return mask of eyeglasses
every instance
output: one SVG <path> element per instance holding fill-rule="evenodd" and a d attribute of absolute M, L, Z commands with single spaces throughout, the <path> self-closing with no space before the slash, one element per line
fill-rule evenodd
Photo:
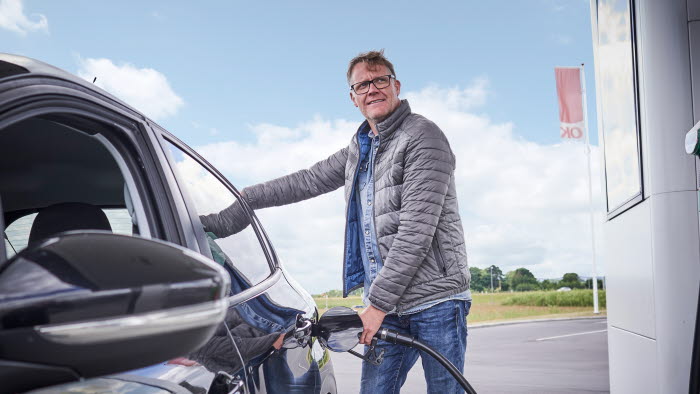
<path fill-rule="evenodd" d="M 391 78 L 395 78 L 395 76 L 388 74 L 389 75 L 380 76 L 370 81 L 365 81 L 356 83 L 351 86 L 351 90 L 360 95 L 366 94 L 370 88 L 370 84 L 374 84 L 377 89 L 384 89 L 390 85 Z"/>

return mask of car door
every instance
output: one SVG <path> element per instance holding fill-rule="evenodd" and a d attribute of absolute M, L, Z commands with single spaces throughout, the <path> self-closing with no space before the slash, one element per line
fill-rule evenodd
<path fill-rule="evenodd" d="M 37 216 L 50 207 L 90 207 L 107 217 L 106 228 L 100 230 L 149 238 L 156 238 L 179 244 L 186 242 L 179 211 L 174 205 L 178 200 L 171 195 L 162 171 L 153 158 L 146 125 L 139 114 L 113 101 L 88 92 L 82 87 L 65 80 L 21 75 L 11 79 L 0 80 L 0 196 L 3 200 L 3 216 L 8 226 L 3 238 L 7 257 L 32 244 L 32 234 L 37 232 Z M 179 387 L 178 392 L 182 392 L 182 377 L 171 375 L 144 383 L 144 379 L 132 378 L 125 374 L 119 376 L 75 383 L 70 386 L 79 392 L 110 384 L 110 392 L 135 390 L 174 391 L 165 387 Z M 200 388 L 206 389 L 213 376 L 203 366 L 188 373 L 189 381 L 201 382 Z M 131 383 L 114 384 L 114 380 Z M 135 358 L 140 353 L 134 348 Z"/>
<path fill-rule="evenodd" d="M 273 392 L 335 392 L 335 382 L 328 352 L 313 341 L 310 347 L 275 350 L 269 346 L 270 341 L 261 338 L 280 335 L 293 329 L 298 315 L 316 318 L 316 306 L 309 294 L 298 286 L 279 263 L 274 249 L 262 225 L 235 187 L 214 168 L 189 147 L 167 132 L 154 125 L 154 130 L 158 136 L 167 162 L 173 172 L 179 192 L 181 193 L 191 221 L 194 241 L 202 252 L 224 265 L 232 276 L 232 293 L 229 299 L 232 311 L 237 315 L 240 327 L 229 327 L 230 332 L 247 333 L 248 337 L 227 338 L 233 343 L 242 342 L 240 347 L 233 346 L 231 358 L 240 359 L 247 368 L 227 371 L 247 375 L 250 391 Z M 250 224 L 237 234 L 219 238 L 215 234 L 204 232 L 199 216 L 215 214 L 235 203 L 243 206 Z M 218 349 L 210 349 L 215 355 Z"/>

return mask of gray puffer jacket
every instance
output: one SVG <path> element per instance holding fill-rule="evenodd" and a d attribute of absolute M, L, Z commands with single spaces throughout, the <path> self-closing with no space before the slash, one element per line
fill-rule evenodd
<path fill-rule="evenodd" d="M 408 102 L 404 99 L 398 109 L 386 120 L 378 124 L 380 143 L 376 156 L 374 179 L 375 200 L 374 209 L 376 234 L 383 266 L 369 290 L 369 299 L 372 305 L 385 312 L 395 310 L 401 312 L 423 303 L 463 292 L 469 288 L 470 276 L 468 269 L 464 235 L 458 208 L 454 175 L 455 157 L 443 132 L 432 122 L 420 115 L 411 113 Z M 309 168 L 268 182 L 245 188 L 243 193 L 253 209 L 283 205 L 308 199 L 334 190 L 344 185 L 346 203 L 354 204 L 354 187 L 360 152 L 356 134 L 348 146 Z M 350 214 L 347 218 L 344 259 L 344 296 L 354 289 L 363 285 L 364 274 L 357 233 L 357 218 Z M 220 236 L 238 231 L 247 225 L 240 207 L 233 205 L 220 213 L 201 217 L 206 229 Z"/>

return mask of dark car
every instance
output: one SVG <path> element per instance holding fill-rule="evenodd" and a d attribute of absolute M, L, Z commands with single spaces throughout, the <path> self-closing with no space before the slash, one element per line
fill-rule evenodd
<path fill-rule="evenodd" d="M 233 186 L 215 168 L 177 138 L 131 107 L 91 84 L 52 66 L 24 57 L 0 54 L 0 202 L 3 212 L 5 241 L 0 255 L 0 393 L 33 390 L 40 392 L 178 392 L 193 393 L 241 391 L 335 393 L 336 386 L 329 354 L 316 341 L 293 336 L 300 318 L 317 319 L 316 303 L 279 264 L 274 249 L 258 219 Z M 223 239 L 204 231 L 199 216 L 220 211 L 236 201 L 245 207 L 251 225 L 241 232 Z"/>

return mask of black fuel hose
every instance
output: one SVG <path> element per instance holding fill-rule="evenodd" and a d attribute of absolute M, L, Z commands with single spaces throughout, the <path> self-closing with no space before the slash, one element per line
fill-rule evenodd
<path fill-rule="evenodd" d="M 391 343 L 415 348 L 419 350 L 423 351 L 433 357 L 445 367 L 460 384 L 468 394 L 476 394 L 476 392 L 459 370 L 447 359 L 441 354 L 437 352 L 422 342 L 410 336 L 402 334 L 392 330 L 383 328 L 374 336 L 377 338 Z"/>

